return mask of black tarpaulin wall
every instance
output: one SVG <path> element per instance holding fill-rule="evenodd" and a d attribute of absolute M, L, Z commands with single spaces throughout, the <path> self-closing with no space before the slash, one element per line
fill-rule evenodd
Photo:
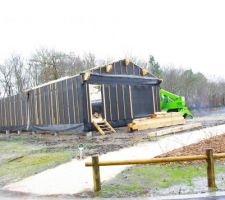
<path fill-rule="evenodd" d="M 89 80 L 83 81 L 83 72 L 79 75 L 40 86 L 32 89 L 23 94 L 20 94 L 0 100 L 0 130 L 26 130 L 27 127 L 30 130 L 53 131 L 76 131 L 89 130 L 92 128 L 91 124 L 92 116 L 89 91 L 89 84 L 98 84 L 102 86 L 103 112 L 103 116 L 114 126 L 123 126 L 134 118 L 146 116 L 152 113 L 160 111 L 159 86 L 161 81 L 150 74 L 143 73 L 143 69 L 131 62 L 125 60 L 121 60 L 110 65 L 100 67 L 89 70 L 91 74 Z"/>
<path fill-rule="evenodd" d="M 10 131 L 25 129 L 27 125 L 27 96 L 24 94 L 19 94 L 17 95 L 5 98 L 0 100 L 0 130 L 12 130 Z"/>
<path fill-rule="evenodd" d="M 28 92 L 29 94 L 29 102 L 30 102 L 29 106 L 30 120 L 30 129 L 45 130 L 58 131 L 63 129 L 68 130 L 77 129 L 75 128 L 80 128 L 83 123 L 83 100 L 81 84 L 81 76 L 77 76 L 63 80 L 41 87 L 32 90 Z M 65 125 L 60 127 L 62 128 L 57 127 L 57 125 Z M 70 125 L 73 124 L 73 126 Z"/>
<path fill-rule="evenodd" d="M 143 76 L 143 69 L 131 62 L 127 62 L 126 60 L 121 60 L 111 64 L 111 70 L 107 70 L 107 66 L 100 67 L 90 70 L 91 74 L 91 78 L 87 82 L 85 85 L 86 95 L 88 95 L 88 91 L 89 89 L 88 84 L 98 84 L 102 86 L 102 92 L 103 106 L 104 112 L 103 114 L 109 123 L 115 127 L 120 126 L 124 126 L 133 119 L 137 117 L 144 117 L 155 112 L 160 112 L 159 86 L 162 81 L 156 78 L 149 73 Z M 85 118 L 85 125 L 90 129 L 91 125 L 89 124 L 91 116 L 89 111 L 88 111 L 84 118 Z M 90 101 L 89 96 L 85 99 L 85 106 L 90 111 Z"/>
<path fill-rule="evenodd" d="M 126 75 L 118 74 L 120 75 L 110 74 L 103 74 L 91 73 L 88 81 L 86 81 L 86 87 L 88 91 L 87 84 L 98 84 L 102 86 L 103 115 L 114 127 L 126 125 L 129 122 L 134 118 L 145 117 L 156 112 L 160 111 L 159 104 L 160 104 L 158 96 L 159 96 L 159 88 L 160 80 L 156 78 L 152 77 L 143 77 L 135 75 Z M 92 126 L 89 124 L 85 124 L 90 128 Z M 90 103 L 88 102 L 85 104 L 90 105 Z M 84 100 L 89 102 L 89 99 Z M 89 105 L 87 109 L 90 109 Z M 89 120 L 85 121 L 88 123 Z"/>

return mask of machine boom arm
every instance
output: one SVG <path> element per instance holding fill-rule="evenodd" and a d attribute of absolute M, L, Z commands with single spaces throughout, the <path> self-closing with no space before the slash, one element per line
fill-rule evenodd
<path fill-rule="evenodd" d="M 186 105 L 185 98 L 172 93 L 162 89 L 160 89 L 160 102 L 161 110 L 168 112 L 173 112 L 175 111 L 180 112 L 182 113 L 184 117 L 191 117 L 192 119 L 193 115 L 192 114 Z"/>

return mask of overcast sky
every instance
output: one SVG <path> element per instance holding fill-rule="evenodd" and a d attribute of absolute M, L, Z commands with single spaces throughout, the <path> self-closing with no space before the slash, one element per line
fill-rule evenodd
<path fill-rule="evenodd" d="M 70 51 L 80 54 L 91 51 L 99 58 L 112 58 L 116 60 L 122 58 L 126 55 L 132 55 L 146 60 L 150 54 L 154 55 L 160 64 L 180 66 L 188 68 L 208 74 L 214 74 L 219 75 L 225 78 L 225 1 L 189 0 L 99 0 L 0 0 L 0 61 L 2 61 L 13 53 L 18 53 L 28 57 L 36 49 L 42 47 L 53 48 L 57 50 Z"/>

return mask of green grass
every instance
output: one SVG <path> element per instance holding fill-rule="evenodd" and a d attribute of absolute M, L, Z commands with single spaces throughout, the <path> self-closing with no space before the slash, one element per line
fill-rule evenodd
<path fill-rule="evenodd" d="M 206 170 L 206 164 L 194 164 L 186 165 L 172 164 L 170 165 L 152 165 L 136 166 L 128 169 L 121 173 L 111 181 L 102 184 L 102 190 L 98 194 L 98 196 L 103 197 L 112 197 L 131 196 L 135 193 L 137 196 L 141 196 L 152 191 L 154 191 L 171 187 L 171 186 L 180 184 L 188 186 L 192 186 L 192 182 L 194 178 L 199 177 L 207 177 Z M 223 165 L 220 163 L 216 165 L 215 170 L 217 175 L 218 174 L 225 171 Z"/>
<path fill-rule="evenodd" d="M 7 162 L 7 161 L 0 164 L 0 177 L 3 176 L 13 176 L 17 178 L 21 178 L 27 176 L 28 176 L 36 172 L 42 171 L 44 169 L 54 166 L 67 160 L 71 158 L 70 152 L 55 152 L 51 153 L 39 153 L 28 155 L 24 157 L 11 162 Z"/>
<path fill-rule="evenodd" d="M 27 143 L 19 137 L 16 141 L 15 139 L 6 141 L 0 141 L 0 186 L 23 178 L 37 173 L 53 167 L 57 165 L 65 162 L 70 160 L 73 156 L 73 152 L 69 150 L 65 150 L 62 148 L 54 148 L 50 150 L 48 146 L 41 144 L 33 144 Z M 22 156 L 24 157 L 15 160 L 11 160 L 15 158 Z"/>

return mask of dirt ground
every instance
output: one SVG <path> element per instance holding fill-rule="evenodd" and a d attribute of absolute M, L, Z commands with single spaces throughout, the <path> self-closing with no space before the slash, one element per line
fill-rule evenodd
<path fill-rule="evenodd" d="M 51 151 L 58 149 L 68 150 L 73 152 L 73 157 L 78 157 L 78 148 L 79 144 L 84 144 L 84 157 L 91 156 L 97 154 L 103 154 L 117 150 L 134 145 L 141 142 L 145 142 L 148 140 L 147 133 L 151 133 L 151 130 L 140 131 L 131 133 L 129 133 L 127 127 L 126 127 L 116 129 L 117 133 L 103 136 L 96 132 L 89 133 L 85 133 L 80 135 L 72 133 L 59 133 L 55 136 L 54 134 L 48 133 L 38 133 L 34 134 L 26 133 L 19 135 L 15 133 L 11 133 L 7 135 L 3 133 L 0 133 L 0 141 L 21 141 L 25 144 L 36 146 L 44 146 L 46 150 Z M 194 111 L 194 119 L 188 119 L 186 123 L 201 122 L 203 127 L 207 127 L 225 124 L 225 109 L 213 109 L 209 110 L 200 110 Z M 1 155 L 0 156 L 0 162 L 1 160 Z"/>
<path fill-rule="evenodd" d="M 131 133 L 129 133 L 127 127 L 126 127 L 116 129 L 117 133 L 103 136 L 96 132 L 86 133 L 79 135 L 72 133 L 59 133 L 55 136 L 54 134 L 48 133 L 38 133 L 34 134 L 26 133 L 19 135 L 15 133 L 11 133 L 7 135 L 3 133 L 0 133 L 0 141 L 21 141 L 25 144 L 31 145 L 35 147 L 40 145 L 45 147 L 46 151 L 53 151 L 57 149 L 66 150 L 73 152 L 73 157 L 79 156 L 78 152 L 78 148 L 79 144 L 84 144 L 84 151 L 83 156 L 86 157 L 91 156 L 97 154 L 103 154 L 121 149 L 122 148 L 129 147 L 141 142 L 145 142 L 149 140 L 146 134 L 151 132 L 151 130 L 140 131 Z M 225 124 L 225 110 L 223 109 L 221 110 L 213 110 L 209 112 L 203 111 L 194 111 L 195 119 L 188 119 L 186 123 L 201 122 L 203 127 L 207 127 Z M 1 160 L 3 155 L 0 155 L 0 162 Z"/>
<path fill-rule="evenodd" d="M 157 157 L 162 157 L 177 156 L 196 155 L 204 155 L 205 153 L 206 148 L 212 148 L 214 153 L 225 153 L 225 134 L 222 135 L 213 137 L 209 139 L 207 139 L 197 143 L 182 147 L 183 148 L 176 149 L 167 153 L 163 154 Z"/>
<path fill-rule="evenodd" d="M 102 136 L 95 132 L 93 137 L 92 135 L 88 136 L 89 133 L 80 135 L 67 133 L 59 133 L 56 137 L 54 134 L 46 133 L 35 133 L 37 134 L 24 133 L 19 135 L 15 133 L 11 133 L 7 135 L 5 134 L 0 134 L 0 141 L 9 142 L 16 142 L 20 141 L 24 144 L 29 145 L 34 147 L 39 146 L 45 147 L 45 151 L 52 151 L 61 149 L 62 150 L 68 150 L 73 152 L 73 157 L 79 157 L 78 148 L 79 144 L 84 144 L 83 157 L 91 156 L 97 154 L 102 154 L 110 152 L 124 148 L 146 140 L 147 136 L 145 132 L 140 132 L 128 133 L 126 128 L 118 128 L 116 134 Z M 2 157 L 4 155 L 0 155 L 0 162 Z"/>
<path fill-rule="evenodd" d="M 84 144 L 83 158 L 97 154 L 104 154 L 108 152 L 118 151 L 120 149 L 133 146 L 139 143 L 145 142 L 149 140 L 147 134 L 150 130 L 129 133 L 126 127 L 122 128 L 116 129 L 117 133 L 108 135 L 102 136 L 95 132 L 91 133 L 86 133 L 79 135 L 72 133 L 60 133 L 56 135 L 49 133 L 41 133 L 31 134 L 26 132 L 19 135 L 15 133 L 5 134 L 4 133 L 0 134 L 0 166 L 5 169 L 5 165 L 12 165 L 13 170 L 18 169 L 18 165 L 14 166 L 12 160 L 24 157 L 24 160 L 17 160 L 16 164 L 21 164 L 21 169 L 23 168 L 22 164 L 31 165 L 35 167 L 29 172 L 26 176 L 38 173 L 47 169 L 68 161 L 74 158 L 79 158 L 79 152 L 78 148 L 79 144 Z M 215 125 L 225 124 L 225 109 L 216 109 L 209 111 L 194 111 L 194 119 L 187 120 L 188 123 L 197 122 L 201 122 L 204 127 L 217 126 Z M 4 185 L 10 182 L 24 178 L 24 174 L 20 174 L 17 176 L 4 176 L 4 172 L 2 172 L 2 176 L 0 172 L 0 186 Z M 45 160 L 41 166 L 36 166 L 29 162 L 32 157 L 35 161 L 36 157 L 43 158 L 43 154 Z M 220 138 L 218 141 L 221 145 L 214 144 L 215 147 L 221 146 L 221 149 L 215 152 L 224 151 Z M 167 155 L 169 156 L 179 154 L 180 150 Z M 48 161 L 49 157 L 55 157 L 55 160 Z M 203 144 L 202 147 L 196 149 L 205 149 Z M 57 159 L 59 155 L 61 159 Z M 12 170 L 7 173 L 12 173 Z"/>

